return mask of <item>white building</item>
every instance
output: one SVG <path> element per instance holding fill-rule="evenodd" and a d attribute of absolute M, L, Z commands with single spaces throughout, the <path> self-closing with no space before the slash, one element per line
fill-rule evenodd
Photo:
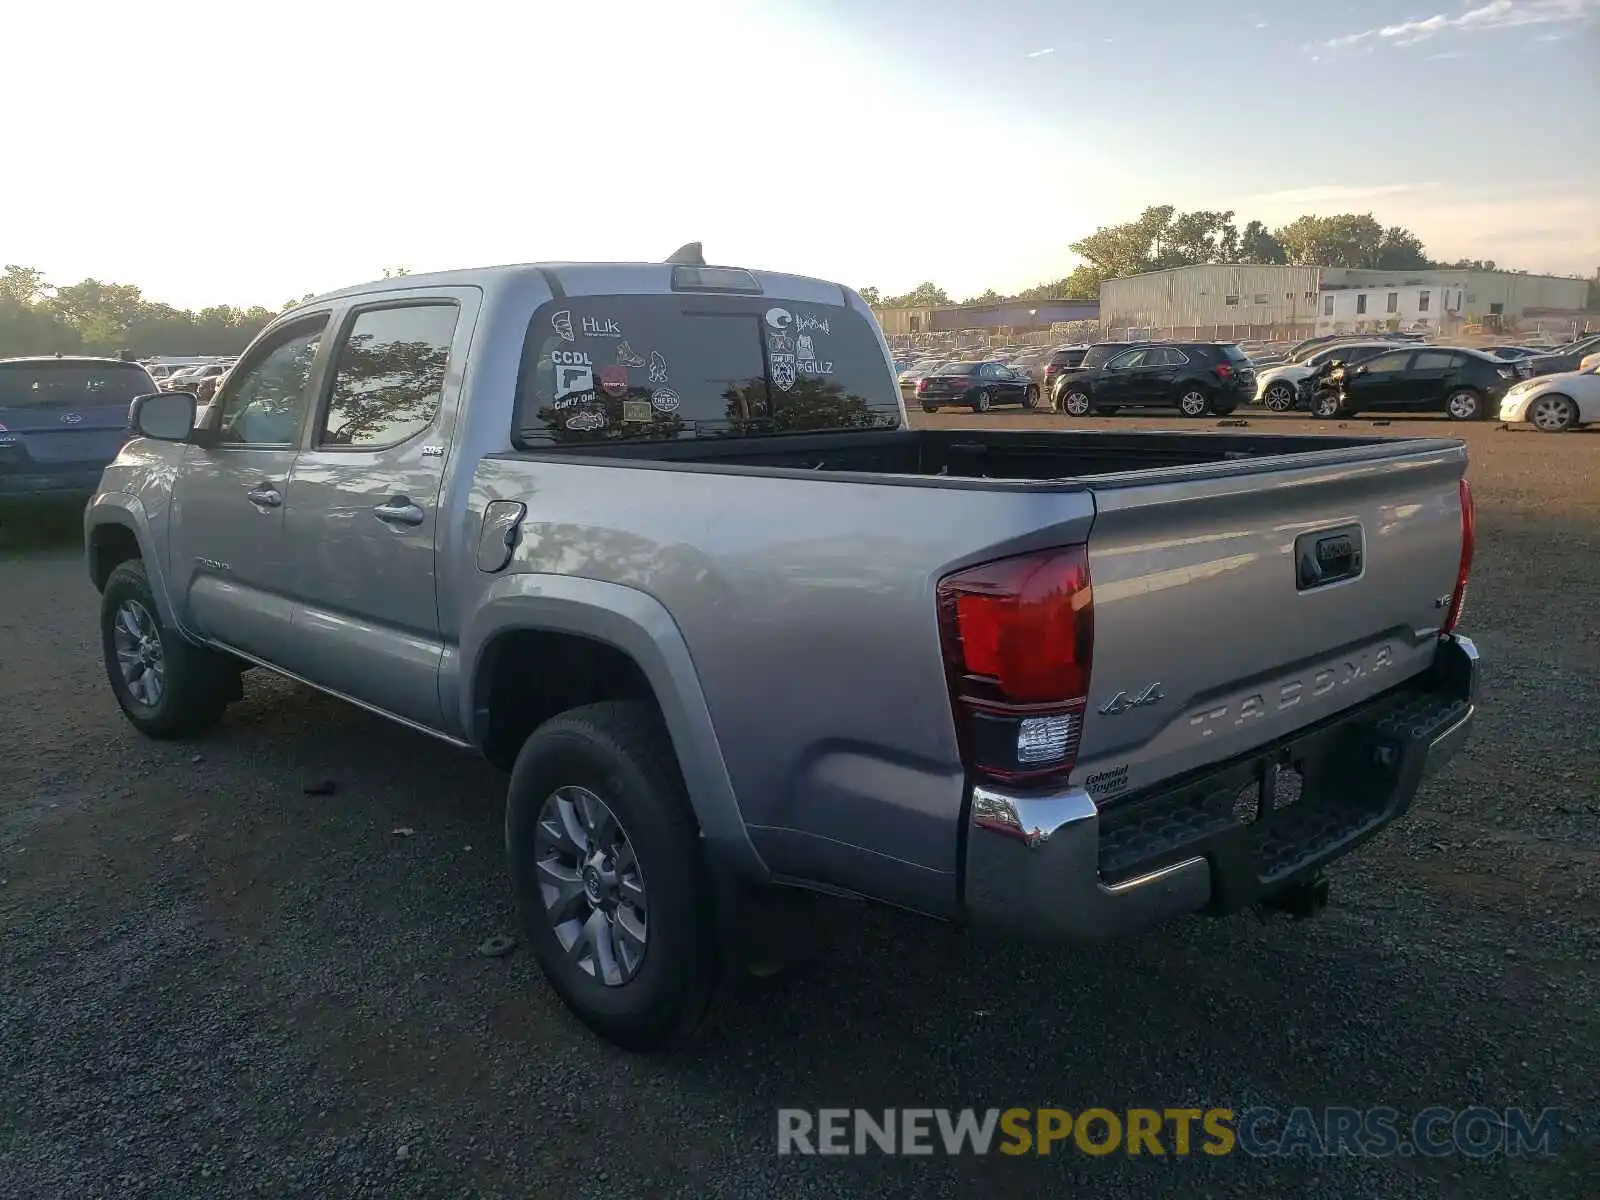
<path fill-rule="evenodd" d="M 1465 280 L 1457 283 L 1380 285 L 1347 284 L 1323 287 L 1319 293 L 1315 330 L 1317 334 L 1395 330 L 1424 333 L 1448 331 L 1450 325 L 1463 322 L 1467 291 Z"/>

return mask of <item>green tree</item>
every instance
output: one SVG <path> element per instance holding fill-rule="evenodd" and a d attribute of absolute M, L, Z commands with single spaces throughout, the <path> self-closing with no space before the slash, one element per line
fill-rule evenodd
<path fill-rule="evenodd" d="M 1284 247 L 1268 230 L 1264 223 L 1258 220 L 1251 220 L 1241 232 L 1238 261 L 1245 264 L 1282 264 L 1287 261 Z"/>
<path fill-rule="evenodd" d="M 1297 265 L 1356 268 L 1378 268 L 1401 269 L 1426 267 L 1429 263 L 1421 240 L 1408 230 L 1397 226 L 1385 228 L 1370 214 L 1338 214 L 1326 217 L 1306 214 L 1273 234 L 1284 249 L 1288 261 Z"/>
<path fill-rule="evenodd" d="M 43 273 L 37 269 L 7 263 L 0 277 L 0 299 L 19 305 L 31 305 L 46 297 L 51 289 L 45 281 Z"/>
<path fill-rule="evenodd" d="M 1007 299 L 991 287 L 981 294 L 961 302 L 965 304 L 993 304 L 1002 302 Z"/>
<path fill-rule="evenodd" d="M 883 307 L 927 307 L 951 304 L 950 297 L 944 289 L 931 282 L 924 282 L 910 292 L 900 296 L 883 299 Z"/>
<path fill-rule="evenodd" d="M 1422 242 L 1416 235 L 1403 227 L 1393 226 L 1385 229 L 1379 244 L 1375 266 L 1385 269 L 1421 269 L 1431 265 Z"/>
<path fill-rule="evenodd" d="M 858 289 L 858 293 L 866 304 L 870 307 L 881 307 L 882 301 L 880 290 L 876 287 L 868 287 Z"/>

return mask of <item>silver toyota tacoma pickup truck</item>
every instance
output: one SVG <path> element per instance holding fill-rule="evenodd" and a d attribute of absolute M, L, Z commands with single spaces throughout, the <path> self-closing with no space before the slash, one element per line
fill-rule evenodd
<path fill-rule="evenodd" d="M 102 598 L 101 633 L 109 682 L 128 720 L 152 738 L 195 736 L 217 724 L 251 666 L 288 676 L 487 758 L 509 770 L 506 853 L 526 936 L 553 986 L 582 1021 L 620 1045 L 654 1048 L 695 1025 L 717 980 L 756 938 L 739 933 L 767 899 L 801 889 L 874 900 L 1007 936 L 1099 940 L 1182 914 L 1274 909 L 1309 915 L 1326 899 L 1324 866 L 1406 811 L 1425 774 L 1461 745 L 1475 713 L 1479 655 L 1458 632 L 1474 537 L 1461 441 L 1200 433 L 908 428 L 888 349 L 870 310 L 851 289 L 810 278 L 705 265 L 690 247 L 663 264 L 533 264 L 389 279 L 310 300 L 277 319 L 244 354 L 198 422 L 190 395 L 141 396 L 129 413 L 135 431 L 85 510 L 87 569 Z"/>

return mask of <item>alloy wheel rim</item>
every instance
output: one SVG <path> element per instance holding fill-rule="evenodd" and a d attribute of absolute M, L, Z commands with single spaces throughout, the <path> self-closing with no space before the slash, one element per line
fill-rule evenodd
<path fill-rule="evenodd" d="M 1197 415 L 1203 411 L 1205 406 L 1205 397 L 1197 392 L 1188 392 L 1180 400 L 1180 408 L 1186 415 Z"/>
<path fill-rule="evenodd" d="M 594 791 L 576 785 L 554 790 L 541 807 L 535 834 L 538 885 L 550 925 L 562 950 L 577 967 L 606 986 L 619 987 L 635 978 L 644 960 L 648 942 L 648 910 L 644 876 L 624 827 L 610 808 Z"/>
<path fill-rule="evenodd" d="M 1535 424 L 1544 429 L 1563 429 L 1567 423 L 1567 412 L 1564 402 L 1546 398 L 1535 403 L 1532 415 Z"/>
<path fill-rule="evenodd" d="M 1278 383 L 1269 386 L 1266 395 L 1266 404 L 1270 411 L 1285 411 L 1292 406 L 1293 398 L 1292 390 L 1286 385 Z"/>
<path fill-rule="evenodd" d="M 1066 398 L 1066 410 L 1070 415 L 1081 416 L 1087 414 L 1089 407 L 1088 397 L 1082 393 L 1072 393 Z"/>
<path fill-rule="evenodd" d="M 156 623 L 149 611 L 137 600 L 129 599 L 122 602 L 114 614 L 113 633 L 113 648 L 126 691 L 131 699 L 146 709 L 158 706 L 165 691 L 165 671 L 164 656 Z"/>
<path fill-rule="evenodd" d="M 1462 419 L 1471 416 L 1475 408 L 1475 399 L 1471 394 L 1462 392 L 1451 396 L 1449 402 L 1449 410 L 1452 415 Z"/>

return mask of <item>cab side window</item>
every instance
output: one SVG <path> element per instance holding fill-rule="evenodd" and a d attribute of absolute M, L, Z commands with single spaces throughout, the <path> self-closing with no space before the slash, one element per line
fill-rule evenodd
<path fill-rule="evenodd" d="M 308 321 L 292 324 L 279 331 L 230 372 L 220 404 L 219 439 L 223 445 L 294 446 L 307 405 L 307 386 L 326 323 L 325 315 Z"/>
<path fill-rule="evenodd" d="M 431 426 L 439 410 L 451 345 L 459 311 L 454 303 L 429 303 L 359 311 L 337 351 L 331 395 L 318 432 L 317 445 L 331 448 L 380 449 L 408 441 Z"/>

